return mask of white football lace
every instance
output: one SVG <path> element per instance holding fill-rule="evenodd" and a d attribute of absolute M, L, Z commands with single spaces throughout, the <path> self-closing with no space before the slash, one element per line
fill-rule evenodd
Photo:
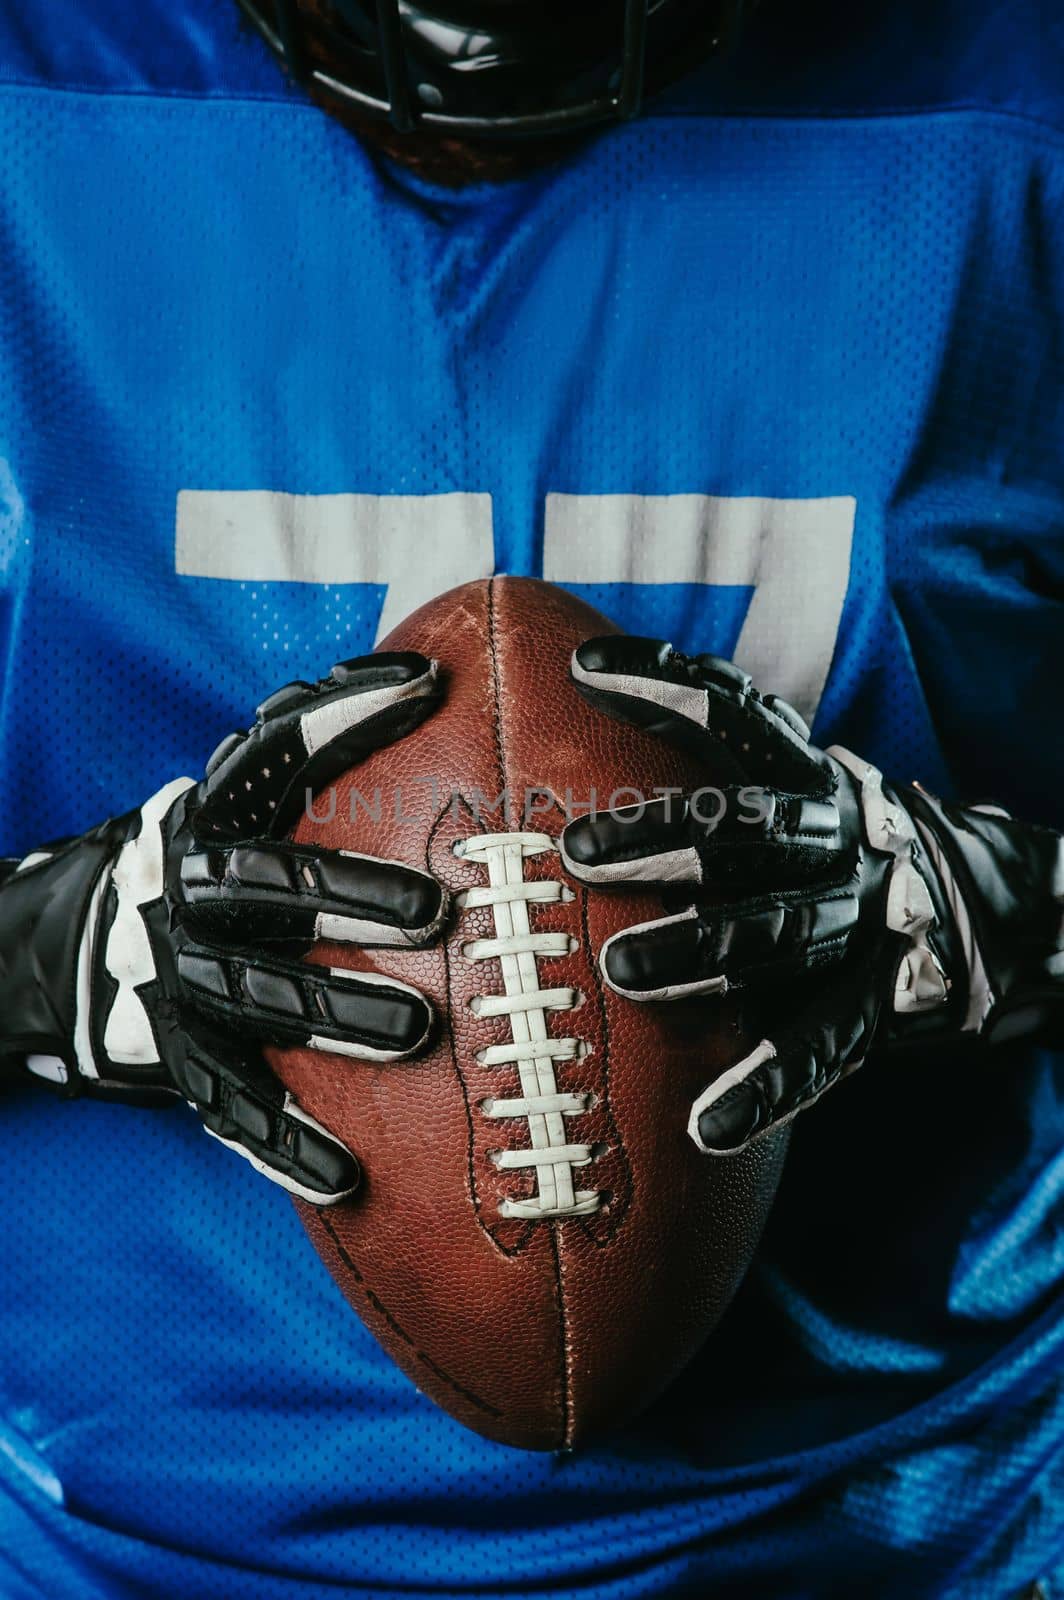
<path fill-rule="evenodd" d="M 558 880 L 524 880 L 524 860 L 558 848 L 548 836 L 528 831 L 477 836 L 460 842 L 455 853 L 487 867 L 489 885 L 463 890 L 457 901 L 464 908 L 491 907 L 497 937 L 470 941 L 462 952 L 471 961 L 500 961 L 505 993 L 475 996 L 470 1004 L 478 1017 L 509 1017 L 513 1040 L 479 1050 L 477 1059 L 487 1067 L 518 1066 L 521 1097 L 484 1099 L 479 1108 L 489 1119 L 527 1119 L 530 1147 L 497 1151 L 492 1158 L 501 1170 L 535 1169 L 538 1191 L 529 1199 L 501 1201 L 498 1211 L 506 1218 L 530 1220 L 586 1215 L 600 1209 L 600 1193 L 577 1188 L 573 1169 L 589 1165 L 601 1153 L 597 1147 L 570 1141 L 565 1120 L 585 1114 L 592 1100 L 588 1094 L 566 1093 L 558 1087 L 555 1064 L 580 1058 L 588 1049 L 579 1038 L 549 1036 L 546 1013 L 574 1009 L 582 998 L 578 990 L 569 987 L 541 988 L 537 960 L 559 959 L 571 953 L 574 941 L 564 932 L 533 932 L 529 918 L 529 903 L 558 903 L 570 893 Z"/>

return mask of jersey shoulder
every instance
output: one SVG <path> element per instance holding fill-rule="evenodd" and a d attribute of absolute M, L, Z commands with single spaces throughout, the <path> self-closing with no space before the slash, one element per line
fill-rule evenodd
<path fill-rule="evenodd" d="M 280 99 L 292 94 L 264 45 L 245 21 L 233 0 L 120 0 L 49 0 L 47 7 L 0 7 L 0 84 L 100 93 Z"/>
<path fill-rule="evenodd" d="M 730 60 L 712 63 L 682 82 L 661 104 L 662 111 L 679 115 L 759 115 L 779 117 L 858 118 L 974 111 L 998 112 L 1064 129 L 1064 10 L 1057 0 L 1013 0 L 1005 7 L 996 0 L 894 0 L 884 5 L 856 8 L 850 0 L 820 0 L 819 4 L 798 6 L 766 0 L 752 18 L 740 49 Z"/>

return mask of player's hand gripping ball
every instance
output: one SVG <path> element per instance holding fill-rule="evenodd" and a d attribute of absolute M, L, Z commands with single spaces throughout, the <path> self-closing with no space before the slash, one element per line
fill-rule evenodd
<path fill-rule="evenodd" d="M 207 1130 L 296 1195 L 328 1205 L 357 1188 L 360 1169 L 347 1143 L 317 1123 L 267 1068 L 262 1044 L 296 1043 L 372 1063 L 400 1061 L 422 1048 L 431 1030 L 431 1007 L 413 986 L 303 964 L 300 957 L 318 941 L 416 945 L 436 938 L 446 907 L 432 877 L 390 861 L 294 846 L 284 837 L 304 808 L 309 785 L 317 786 L 418 725 L 439 700 L 435 666 L 420 655 L 380 654 L 340 665 L 321 684 L 292 683 L 264 702 L 250 731 L 229 736 L 211 759 L 203 782 L 177 779 L 140 808 L 89 833 L 0 866 L 0 996 L 8 1073 L 27 1070 L 65 1093 L 152 1103 L 184 1098 L 198 1111 Z"/>
<path fill-rule="evenodd" d="M 697 1097 L 691 1112 L 690 1136 L 707 1154 L 729 1154 L 778 1129 L 864 1060 L 873 1044 L 969 1039 L 980 1047 L 1019 1036 L 1064 1039 L 1064 843 L 1053 830 L 1020 822 L 996 805 L 947 806 L 918 786 L 888 785 L 877 769 L 841 747 L 817 750 L 801 717 L 773 695 L 761 696 L 743 671 L 714 655 L 683 656 L 661 641 L 609 636 L 585 641 L 573 655 L 572 680 L 591 705 L 691 753 L 707 773 L 728 773 L 723 788 L 665 795 L 650 805 L 574 821 L 562 839 L 567 870 L 589 887 L 664 889 L 673 905 L 669 914 L 623 929 L 603 950 L 604 979 L 615 992 L 643 1005 L 738 993 L 759 1007 L 766 1035 Z"/>

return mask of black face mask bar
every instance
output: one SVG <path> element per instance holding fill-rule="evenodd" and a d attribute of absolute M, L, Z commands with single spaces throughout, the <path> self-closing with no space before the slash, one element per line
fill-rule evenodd
<path fill-rule="evenodd" d="M 550 135 L 635 116 L 642 108 L 656 33 L 663 33 L 673 51 L 682 43 L 690 67 L 732 40 L 749 0 L 658 0 L 616 0 L 617 50 L 594 61 L 565 59 L 565 31 L 543 17 L 543 5 L 530 4 L 523 19 L 529 41 L 536 41 L 525 63 L 513 49 L 513 30 L 492 32 L 491 23 L 461 25 L 399 0 L 331 0 L 333 10 L 350 33 L 343 35 L 317 20 L 310 23 L 295 0 L 269 0 L 269 16 L 263 0 L 237 0 L 242 9 L 294 79 L 340 101 L 347 101 L 404 133 L 419 128 L 472 137 Z M 312 61 L 308 45 L 309 28 L 320 28 L 326 41 L 332 31 L 338 60 L 351 70 L 327 72 Z M 583 32 L 578 24 L 568 32 L 586 44 L 590 31 L 585 17 Z M 686 20 L 686 31 L 673 26 L 679 14 Z M 450 47 L 436 42 L 449 32 Z"/>

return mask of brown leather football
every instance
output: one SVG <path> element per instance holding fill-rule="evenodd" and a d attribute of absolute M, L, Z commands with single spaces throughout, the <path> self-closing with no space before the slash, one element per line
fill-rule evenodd
<path fill-rule="evenodd" d="M 496 1441 L 532 1449 L 568 1448 L 632 1417 L 668 1385 L 720 1319 L 749 1263 L 780 1177 L 785 1135 L 724 1160 L 700 1154 L 686 1132 L 693 1098 L 747 1049 L 731 1000 L 636 1005 L 604 987 L 596 959 L 609 934 L 662 913 L 655 896 L 585 891 L 563 871 L 556 846 L 568 803 L 586 810 L 593 786 L 602 807 L 620 790 L 704 784 L 713 777 L 664 743 L 595 712 L 570 684 L 569 661 L 575 645 L 613 625 L 566 592 L 536 581 L 501 578 L 467 584 L 420 609 L 389 636 L 384 648 L 419 651 L 439 661 L 447 698 L 415 733 L 372 756 L 335 788 L 335 818 L 326 825 L 303 818 L 296 839 L 395 859 L 430 870 L 454 895 L 445 941 L 430 949 L 365 951 L 338 945 L 317 951 L 313 959 L 405 979 L 429 997 L 439 1017 L 433 1047 L 417 1060 L 380 1066 L 308 1050 L 271 1052 L 272 1063 L 306 1110 L 346 1141 L 363 1163 L 363 1187 L 352 1200 L 327 1210 L 296 1203 L 313 1242 L 352 1306 L 417 1387 L 463 1423 Z"/>

